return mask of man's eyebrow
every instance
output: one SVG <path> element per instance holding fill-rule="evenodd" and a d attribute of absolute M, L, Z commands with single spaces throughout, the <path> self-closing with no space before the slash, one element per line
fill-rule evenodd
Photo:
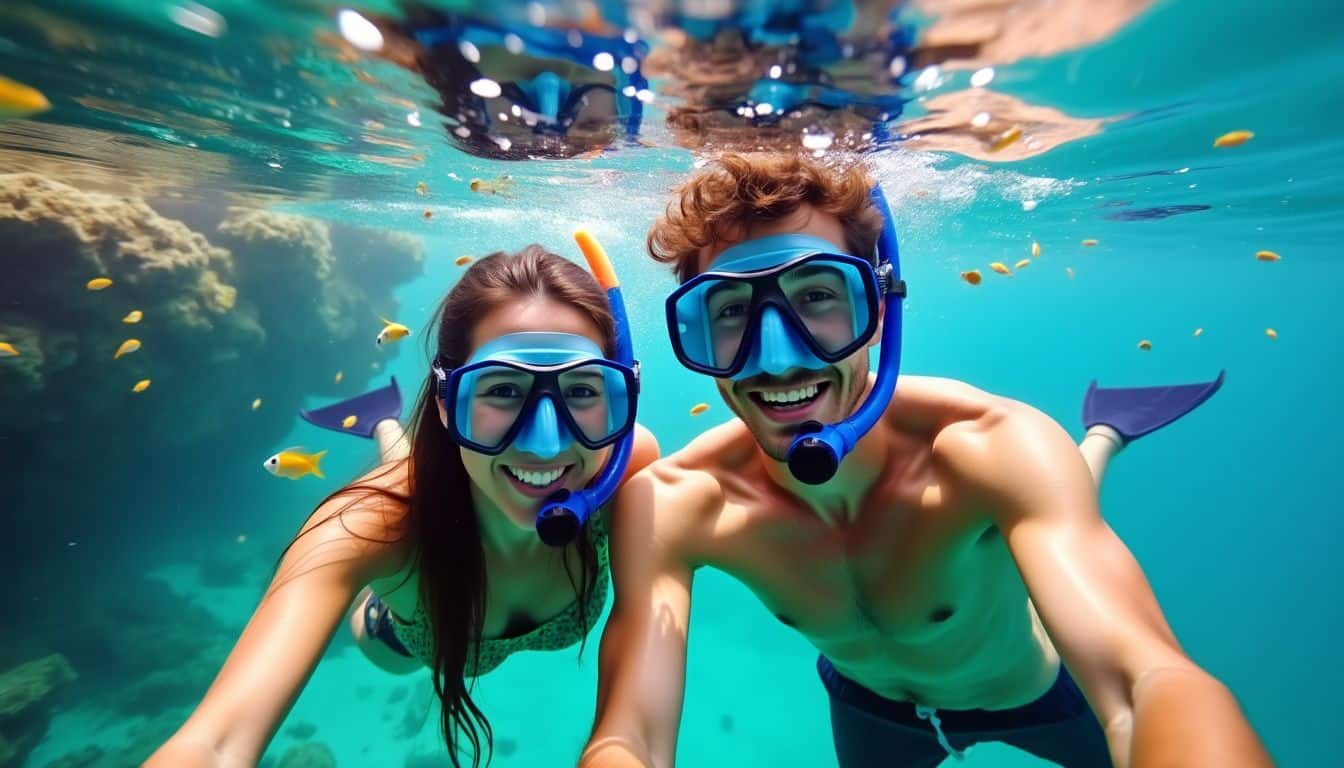
<path fill-rule="evenodd" d="M 718 294 L 723 292 L 741 288 L 743 287 L 733 282 L 721 281 L 715 283 L 707 289 L 705 297 L 706 304 Z"/>
<path fill-rule="evenodd" d="M 809 278 L 817 276 L 840 276 L 840 270 L 834 266 L 821 264 L 814 264 L 799 268 L 795 270 L 791 270 L 791 274 L 803 278 Z"/>

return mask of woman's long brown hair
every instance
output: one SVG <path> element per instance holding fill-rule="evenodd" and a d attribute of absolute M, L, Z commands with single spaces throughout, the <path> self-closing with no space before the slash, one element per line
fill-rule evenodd
<path fill-rule="evenodd" d="M 489 721 L 471 698 L 467 674 L 468 654 L 473 654 L 471 669 L 477 668 L 484 616 L 487 580 L 479 524 L 472 501 L 471 486 L 459 450 L 440 421 L 433 378 L 427 374 L 417 399 L 410 431 L 409 494 L 402 495 L 371 483 L 399 466 L 396 462 L 371 479 L 344 487 L 324 500 L 349 495 L 352 500 L 333 515 L 338 515 L 371 494 L 391 499 L 406 510 L 399 527 L 401 535 L 414 534 L 417 545 L 413 563 L 419 574 L 419 600 L 431 628 L 433 656 L 431 666 L 434 690 L 441 702 L 441 727 L 453 767 L 461 768 L 459 749 L 470 743 L 472 768 L 479 766 L 482 736 L 492 752 L 493 740 Z M 591 317 L 602 333 L 606 354 L 615 354 L 615 324 L 604 292 L 587 270 L 534 244 L 516 254 L 497 252 L 483 258 L 469 268 L 436 310 L 436 349 L 427 351 L 447 368 L 464 365 L 471 351 L 469 339 L 477 321 L 492 309 L 507 301 L 543 296 L 573 306 Z M 577 580 L 569 562 L 570 549 L 566 548 L 564 564 L 587 630 L 584 607 L 597 579 L 596 555 L 586 529 L 575 541 L 579 564 Z"/>

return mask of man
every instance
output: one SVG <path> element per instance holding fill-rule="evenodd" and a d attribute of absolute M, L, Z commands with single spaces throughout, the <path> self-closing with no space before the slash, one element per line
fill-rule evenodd
<path fill-rule="evenodd" d="M 669 329 L 679 361 L 714 377 L 724 401 L 738 416 L 636 475 L 620 492 L 613 517 L 615 606 L 603 637 L 596 729 L 581 764 L 590 768 L 673 765 L 682 700 L 691 587 L 695 568 L 707 564 L 742 580 L 782 622 L 805 635 L 821 652 L 818 668 L 830 698 L 835 747 L 841 768 L 936 765 L 979 741 L 1001 741 L 1066 766 L 1264 766 L 1271 761 L 1230 692 L 1182 653 L 1136 561 L 1100 517 L 1096 487 L 1109 456 L 1129 441 L 1174 420 L 1213 394 L 1222 381 L 1181 387 L 1089 391 L 1083 454 L 1057 422 L 1031 407 L 949 379 L 895 376 L 899 359 L 901 282 L 890 212 L 862 169 L 835 171 L 806 159 L 777 155 L 723 158 L 688 181 L 648 237 L 653 258 L 673 264 L 683 285 L 668 300 Z M 869 348 L 882 339 L 878 376 L 869 374 Z"/>

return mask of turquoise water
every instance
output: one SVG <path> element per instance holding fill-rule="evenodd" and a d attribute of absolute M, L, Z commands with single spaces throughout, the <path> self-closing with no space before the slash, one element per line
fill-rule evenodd
<path fill-rule="evenodd" d="M 1344 531 L 1331 485 L 1337 478 L 1331 440 L 1344 426 L 1340 354 L 1344 328 L 1337 302 L 1344 168 L 1344 10 L 1316 3 L 1160 1 L 1110 38 L 1080 50 L 996 67 L 993 89 L 1079 117 L 1112 118 L 1099 134 L 1008 164 L 893 147 L 869 158 L 896 210 L 909 289 L 903 370 L 958 379 L 1036 405 L 1081 438 L 1079 411 L 1088 382 L 1119 386 L 1207 380 L 1226 368 L 1227 383 L 1213 400 L 1173 427 L 1133 445 L 1113 461 L 1102 492 L 1104 516 L 1137 556 L 1186 652 L 1232 688 L 1282 766 L 1336 765 L 1341 674 L 1333 642 L 1344 623 L 1336 549 Z M 182 722 L 253 609 L 276 556 L 316 503 L 376 460 L 372 444 L 319 431 L 293 417 L 293 405 L 317 406 L 396 378 L 415 383 L 424 375 L 423 324 L 461 270 L 453 259 L 537 242 L 577 258 L 569 234 L 584 223 L 604 242 L 624 280 L 646 384 L 641 418 L 669 453 L 727 414 L 710 381 L 681 370 L 667 348 L 660 307 L 673 279 L 642 254 L 646 227 L 698 156 L 673 144 L 655 103 L 643 134 L 654 145 L 587 160 L 493 163 L 457 153 L 434 128 L 415 129 L 404 116 L 433 104 L 428 88 L 386 63 L 361 65 L 380 85 L 367 86 L 311 39 L 333 25 L 330 7 L 273 11 L 240 0 L 215 5 L 231 32 L 213 44 L 156 21 L 145 5 L 49 7 L 39 24 L 67 35 L 31 36 L 33 7 L 15 4 L 1 14 L 0 73 L 43 90 L 54 109 L 35 120 L 0 123 L 0 174 L 31 170 L 81 189 L 145 196 L 164 215 L 193 223 L 216 219 L 226 199 L 313 218 L 405 233 L 423 241 L 422 273 L 395 281 L 384 302 L 417 336 L 381 356 L 340 336 L 266 354 L 289 365 L 244 363 L 225 381 L 187 367 L 152 376 L 155 401 L 70 403 L 70 417 L 34 429 L 20 393 L 0 414 L 0 448 L 5 468 L 6 575 L 15 586 L 0 668 L 60 651 L 81 675 L 49 705 L 51 719 L 25 764 L 40 767 L 94 744 L 109 754 Z M 697 574 L 679 765 L 833 766 L 825 695 L 815 679 L 814 652 L 726 576 Z M 274 762 L 303 740 L 326 743 L 341 765 L 431 765 L 441 750 L 426 677 L 392 678 L 369 665 L 340 632 L 266 754 Z M 592 719 L 597 633 L 584 653 L 520 654 L 476 685 L 475 696 L 494 724 L 500 765 L 565 765 L 581 748 Z M 79 292 L 90 275 L 50 262 L 0 259 L 0 333 L 41 316 L 39 282 L 63 281 Z M 261 472 L 263 458 L 294 444 L 328 450 L 325 480 L 288 481 Z M 967 766 L 1022 766 L 1042 764 L 1003 746 L 974 748 Z M 174 443 L 165 435 L 188 411 L 219 414 L 200 438 Z M 473 195 L 465 180 L 507 173 L 516 179 L 513 198 Z M 1025 259 L 1034 240 L 1043 255 L 1010 279 L 989 272 L 989 262 Z M 1164 206 L 1209 206 L 1165 219 L 1116 219 L 1114 214 Z M 284 324 L 298 328 L 319 320 L 317 298 L 290 305 Z M 1236 128 L 1256 132 L 1242 147 L 1213 149 L 1213 138 Z M 117 696 L 142 682 L 148 668 L 167 677 L 128 704 Z M 317 79 L 271 63 L 277 39 L 293 45 L 285 54 Z M 970 72 L 951 72 L 939 92 L 965 88 Z M 348 323 L 378 332 L 370 306 Z M 278 322 L 253 351 L 289 337 Z M 986 274 L 979 287 L 958 278 L 968 268 Z M 1263 248 L 1283 255 L 1277 264 L 1255 260 Z M 149 338 L 135 365 L 153 366 Z M 708 414 L 686 416 L 696 402 L 711 403 Z M 111 375 L 105 361 L 78 368 Z M 61 43 L 85 33 L 96 45 Z M 171 401 L 164 389 L 198 393 Z"/>

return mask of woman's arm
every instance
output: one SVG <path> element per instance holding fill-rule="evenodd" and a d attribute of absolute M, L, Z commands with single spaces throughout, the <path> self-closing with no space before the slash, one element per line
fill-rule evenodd
<path fill-rule="evenodd" d="M 401 528 L 405 509 L 391 499 L 372 494 L 363 498 L 346 494 L 327 501 L 311 516 L 283 559 L 272 582 L 219 673 L 191 717 L 145 764 L 147 768 L 226 768 L 255 765 L 303 687 L 358 591 L 371 581 L 397 571 L 408 550 Z"/>

